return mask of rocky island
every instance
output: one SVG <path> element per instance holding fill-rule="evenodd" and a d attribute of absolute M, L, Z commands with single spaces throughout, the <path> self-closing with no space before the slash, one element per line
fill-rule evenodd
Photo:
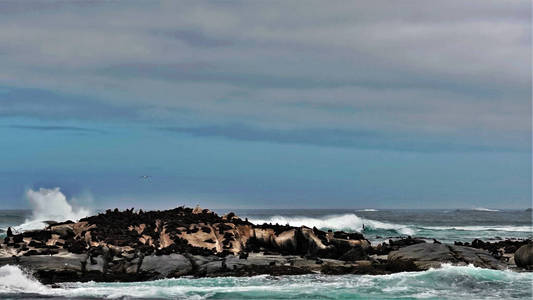
<path fill-rule="evenodd" d="M 221 216 L 207 209 L 179 207 L 174 209 L 161 211 L 108 210 L 104 213 L 82 219 L 77 222 L 70 221 L 50 224 L 46 229 L 16 233 L 9 228 L 0 248 L 0 265 L 17 265 L 26 270 L 42 282 L 47 284 L 70 281 L 141 281 L 184 276 L 206 277 L 211 276 L 249 276 L 262 274 L 283 275 L 316 273 L 331 274 L 388 274 L 397 272 L 426 270 L 447 263 L 458 265 L 472 264 L 479 267 L 494 269 L 530 270 L 533 265 L 533 246 L 529 240 L 505 241 L 490 243 L 476 240 L 471 243 L 449 245 L 410 237 L 373 246 L 361 233 L 323 231 L 316 228 L 300 227 L 278 224 L 254 224 L 231 213 Z"/>

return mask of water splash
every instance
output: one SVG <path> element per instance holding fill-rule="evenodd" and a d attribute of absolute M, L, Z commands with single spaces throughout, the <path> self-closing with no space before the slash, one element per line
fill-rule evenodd
<path fill-rule="evenodd" d="M 40 283 L 35 279 L 16 266 L 10 265 L 7 265 L 0 267 L 0 291 L 4 291 L 6 293 L 44 293 L 48 292 L 49 288 Z"/>
<path fill-rule="evenodd" d="M 43 229 L 46 225 L 45 221 L 53 221 L 60 222 L 69 220 L 76 221 L 84 217 L 89 216 L 91 212 L 89 209 L 82 207 L 74 207 L 67 200 L 66 196 L 61 192 L 59 187 L 51 189 L 41 188 L 37 190 L 30 189 L 26 191 L 26 196 L 32 208 L 32 214 L 31 218 L 26 220 L 23 224 L 13 227 L 17 231 L 21 231 L 37 229 Z"/>

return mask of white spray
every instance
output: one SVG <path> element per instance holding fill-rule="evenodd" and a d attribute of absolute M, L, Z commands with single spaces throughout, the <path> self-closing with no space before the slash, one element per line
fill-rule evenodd
<path fill-rule="evenodd" d="M 46 225 L 43 221 L 53 221 L 60 222 L 69 220 L 76 221 L 91 214 L 90 210 L 82 207 L 75 208 L 68 202 L 66 196 L 59 190 L 61 189 L 57 187 L 52 189 L 41 188 L 37 190 L 30 189 L 26 191 L 26 196 L 32 208 L 32 217 L 24 223 L 15 227 L 15 230 L 20 231 L 35 229 L 43 229 Z"/>
<path fill-rule="evenodd" d="M 50 289 L 40 283 L 35 279 L 22 271 L 19 267 L 11 265 L 5 265 L 0 268 L 0 293 L 18 293 L 22 292 L 31 293 L 41 293 L 45 292 Z"/>

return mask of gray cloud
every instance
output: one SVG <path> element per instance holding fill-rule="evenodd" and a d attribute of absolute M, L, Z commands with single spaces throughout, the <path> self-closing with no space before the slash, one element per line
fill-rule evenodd
<path fill-rule="evenodd" d="M 109 120 L 114 118 L 118 119 L 122 118 L 133 119 L 137 118 L 140 110 L 146 109 L 148 106 L 139 106 L 131 105 L 127 107 L 119 107 L 115 104 L 92 98 L 77 95 L 65 94 L 39 89 L 15 88 L 0 89 L 0 117 L 27 117 L 59 120 L 72 119 L 99 120 Z"/>
<path fill-rule="evenodd" d="M 521 150 L 503 145 L 482 145 L 453 137 L 449 137 L 444 141 L 436 139 L 431 136 L 416 136 L 410 135 L 396 136 L 380 132 L 334 129 L 313 128 L 290 130 L 280 130 L 252 127 L 240 124 L 229 124 L 218 126 L 192 127 L 162 127 L 155 129 L 178 134 L 184 134 L 196 137 L 216 137 L 243 141 L 276 143 L 283 144 L 296 144 L 329 147 L 368 149 L 380 149 L 423 152 L 462 151 L 490 151 L 497 150 L 512 151 Z"/>
<path fill-rule="evenodd" d="M 27 116 L 43 118 L 106 118 L 167 123 L 171 127 L 189 127 L 191 122 L 198 128 L 223 125 L 236 120 L 250 128 L 287 131 L 285 139 L 305 139 L 299 130 L 337 130 L 349 132 L 375 132 L 379 136 L 406 135 L 435 137 L 435 144 L 443 143 L 453 134 L 478 142 L 478 146 L 501 144 L 523 147 L 530 138 L 531 34 L 531 5 L 529 1 L 479 1 L 415 2 L 386 1 L 326 3 L 322 1 L 290 2 L 219 2 L 197 1 L 190 3 L 166 1 L 157 4 L 140 1 L 80 2 L 5 1 L 0 4 L 0 84 L 10 88 L 30 87 L 52 93 L 58 97 L 17 97 L 21 101 L 1 100 L 0 116 Z"/>
<path fill-rule="evenodd" d="M 174 38 L 178 40 L 182 41 L 194 47 L 211 47 L 230 46 L 233 42 L 230 40 L 225 40 L 207 36 L 201 32 L 189 30 L 176 30 L 172 31 L 155 31 L 154 34 L 156 35 L 160 34 L 167 37 Z"/>
<path fill-rule="evenodd" d="M 237 124 L 231 124 L 224 126 L 188 127 L 168 127 L 158 128 L 161 130 L 179 133 L 185 133 L 200 137 L 206 137 L 215 136 L 233 139 L 251 141 L 268 141 L 280 143 L 296 143 L 316 145 L 345 146 L 353 146 L 358 138 L 366 139 L 379 137 L 379 133 L 367 131 L 353 131 L 334 129 L 311 129 L 289 130 L 272 130 L 268 129 L 254 128 Z"/>
<path fill-rule="evenodd" d="M 97 129 L 80 127 L 72 126 L 51 126 L 29 125 L 8 125 L 7 128 L 20 129 L 26 130 L 47 131 L 68 131 L 86 133 L 105 133 L 105 131 Z"/>

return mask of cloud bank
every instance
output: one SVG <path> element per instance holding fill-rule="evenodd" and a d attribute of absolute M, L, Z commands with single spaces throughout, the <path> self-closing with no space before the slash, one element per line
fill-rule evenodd
<path fill-rule="evenodd" d="M 299 143 L 304 140 L 317 145 L 335 144 L 353 146 L 353 142 L 334 142 L 345 139 L 346 133 L 372 133 L 376 138 L 397 137 L 415 145 L 431 141 L 436 149 L 448 144 L 491 149 L 529 150 L 531 135 L 531 1 L 481 1 L 412 2 L 399 3 L 394 1 L 374 1 L 367 3 L 349 1 L 263 2 L 236 1 L 214 2 L 203 1 L 185 2 L 165 1 L 157 3 L 140 1 L 84 2 L 2 1 L 0 8 L 0 116 L 57 119 L 107 120 L 148 123 L 170 128 L 189 128 L 197 134 L 206 134 L 206 127 L 222 136 L 238 136 L 250 139 L 252 133 L 264 139 Z M 369 145 L 385 145 L 389 143 L 372 141 L 367 138 Z M 282 132 L 274 137 L 269 132 Z"/>

